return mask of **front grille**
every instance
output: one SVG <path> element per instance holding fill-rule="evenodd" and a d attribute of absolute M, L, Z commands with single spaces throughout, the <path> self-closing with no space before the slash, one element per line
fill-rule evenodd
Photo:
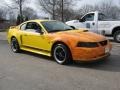
<path fill-rule="evenodd" d="M 108 43 L 108 41 L 106 40 L 104 41 L 102 41 L 98 43 L 102 46 L 106 46 Z"/>

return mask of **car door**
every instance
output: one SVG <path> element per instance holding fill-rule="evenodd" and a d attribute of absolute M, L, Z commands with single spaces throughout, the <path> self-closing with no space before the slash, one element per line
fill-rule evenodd
<path fill-rule="evenodd" d="M 110 22 L 106 16 L 104 14 L 100 13 L 98 15 L 98 30 L 100 34 L 104 35 L 109 33 L 109 30 L 113 24 L 111 23 Z"/>
<path fill-rule="evenodd" d="M 86 15 L 80 20 L 86 25 L 86 29 L 87 28 L 91 31 L 97 33 L 97 23 L 95 21 L 95 17 L 94 19 L 95 14 L 94 13 L 90 13 Z"/>
<path fill-rule="evenodd" d="M 35 22 L 28 22 L 26 25 L 25 30 L 23 30 L 23 32 L 21 36 L 22 46 L 29 48 L 30 48 L 38 50 L 49 50 L 50 49 L 50 45 L 48 39 L 48 37 L 44 34 L 44 32 L 39 24 Z M 43 33 L 41 33 L 42 31 Z"/>

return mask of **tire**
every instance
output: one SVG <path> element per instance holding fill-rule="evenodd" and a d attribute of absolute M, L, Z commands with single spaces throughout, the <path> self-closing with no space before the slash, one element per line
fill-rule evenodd
<path fill-rule="evenodd" d="M 53 49 L 52 55 L 54 59 L 57 63 L 62 65 L 69 64 L 70 64 L 72 60 L 71 55 L 71 53 L 67 46 L 66 46 L 63 44 L 56 44 Z"/>
<path fill-rule="evenodd" d="M 19 43 L 18 42 L 16 38 L 12 38 L 11 41 L 11 48 L 14 53 L 19 53 L 20 51 Z"/>
<path fill-rule="evenodd" d="M 114 40 L 119 43 L 120 43 L 120 29 L 118 32 L 117 30 L 114 34 Z"/>

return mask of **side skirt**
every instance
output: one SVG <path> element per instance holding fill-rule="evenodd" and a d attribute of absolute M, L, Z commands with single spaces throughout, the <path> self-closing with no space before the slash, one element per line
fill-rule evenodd
<path fill-rule="evenodd" d="M 20 46 L 21 51 L 22 50 L 31 52 L 43 55 L 51 57 L 51 52 L 46 50 L 35 48 L 28 46 Z"/>

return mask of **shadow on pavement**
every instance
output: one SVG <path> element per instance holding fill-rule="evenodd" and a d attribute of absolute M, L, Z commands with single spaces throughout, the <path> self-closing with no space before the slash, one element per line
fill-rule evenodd
<path fill-rule="evenodd" d="M 105 71 L 116 72 L 120 72 L 120 55 L 116 55 L 112 54 L 111 56 L 104 60 L 98 62 L 88 63 L 74 62 L 73 64 L 67 65 L 66 66 L 71 68 L 75 67 L 73 68 L 87 68 L 92 69 Z M 47 60 L 49 61 L 53 61 L 56 62 L 51 58 L 43 55 L 35 54 L 30 52 L 22 51 L 21 54 L 25 54 L 40 58 L 41 59 Z M 7 42 L 6 41 L 2 41 L 1 45 L 2 44 L 7 45 Z"/>
<path fill-rule="evenodd" d="M 84 68 L 88 68 L 91 69 L 100 70 L 114 72 L 120 72 L 120 56 L 113 56 L 111 55 L 110 57 L 104 60 L 96 62 L 88 63 L 82 63 L 76 62 L 71 65 L 68 66 L 73 67 L 82 68 L 80 67 Z"/>
<path fill-rule="evenodd" d="M 106 59 L 100 61 L 88 63 L 78 62 L 73 62 L 72 64 L 66 65 L 67 67 L 82 68 L 86 68 L 98 70 L 108 71 L 115 72 L 120 72 L 120 58 L 119 60 L 120 56 L 114 55 L 112 55 Z M 29 52 L 24 51 L 21 53 L 30 55 L 43 59 L 50 61 L 48 60 L 53 61 L 55 62 L 52 58 L 42 55 L 36 54 Z"/>

